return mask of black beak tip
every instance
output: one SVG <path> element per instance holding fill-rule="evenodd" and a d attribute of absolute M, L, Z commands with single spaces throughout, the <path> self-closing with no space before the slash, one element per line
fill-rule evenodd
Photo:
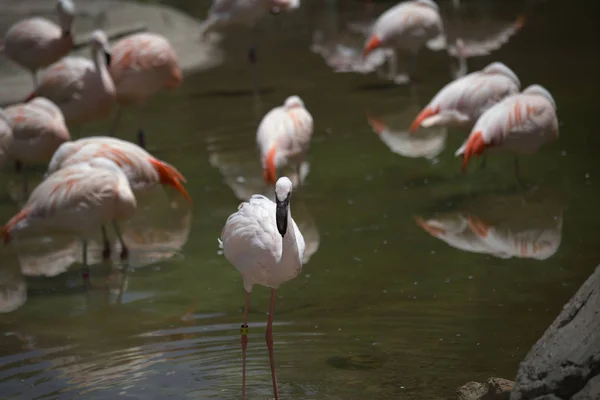
<path fill-rule="evenodd" d="M 107 52 L 105 52 L 105 57 L 107 66 L 110 66 L 112 60 L 112 56 L 111 53 Z"/>

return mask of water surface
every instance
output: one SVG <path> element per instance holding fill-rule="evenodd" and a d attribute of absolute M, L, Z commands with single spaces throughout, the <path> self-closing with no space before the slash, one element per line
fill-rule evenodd
<path fill-rule="evenodd" d="M 233 31 L 223 43 L 227 55 L 222 66 L 187 78 L 181 89 L 159 95 L 145 106 L 127 111 L 118 135 L 133 140 L 140 123 L 145 127 L 149 151 L 174 164 L 185 174 L 194 204 L 190 209 L 176 194 L 161 189 L 140 200 L 140 212 L 123 228 L 132 252 L 127 272 L 116 255 L 108 264 L 101 261 L 99 245 L 92 246 L 91 288 L 83 289 L 80 273 L 80 245 L 74 237 L 41 238 L 0 249 L 0 397 L 10 399 L 133 398 L 240 399 L 241 363 L 239 332 L 245 295 L 240 275 L 218 252 L 217 240 L 226 218 L 250 194 L 265 191 L 255 147 L 255 131 L 261 116 L 293 93 L 302 97 L 315 119 L 315 132 L 304 175 L 306 184 L 294 193 L 291 209 L 308 243 L 302 275 L 279 289 L 275 315 L 275 352 L 282 399 L 448 399 L 465 382 L 496 376 L 513 378 L 518 364 L 598 262 L 598 181 L 597 88 L 598 55 L 591 30 L 593 14 L 581 5 L 564 6 L 559 2 L 478 2 L 464 12 L 463 30 L 474 19 L 500 29 L 525 11 L 528 24 L 491 55 L 468 59 L 471 71 L 499 59 L 516 71 L 524 86 L 539 82 L 552 92 L 559 107 L 560 139 L 520 162 L 521 185 L 515 180 L 512 156 L 488 157 L 485 169 L 472 164 L 467 175 L 460 175 L 460 161 L 452 156 L 466 135 L 456 129 L 429 131 L 412 143 L 405 133 L 412 119 L 438 89 L 450 80 L 454 61 L 443 53 L 421 52 L 418 82 L 412 87 L 390 85 L 376 74 L 336 74 L 311 47 L 316 29 L 328 40 L 352 22 L 363 23 L 390 4 L 383 2 L 371 11 L 360 2 L 343 2 L 336 14 L 330 2 L 308 2 L 298 13 L 265 20 L 255 31 L 262 91 L 259 106 L 254 101 L 246 49 L 252 38 L 242 29 Z M 257 286 L 251 299 L 248 398 L 272 397 L 264 334 L 269 291 Z M 21 179 L 7 167 L 0 177 L 0 220 L 6 220 L 19 209 Z M 201 19 L 207 8 L 175 0 L 172 4 Z M 84 128 L 84 134 L 103 132 L 110 124 L 107 120 Z M 41 180 L 41 171 L 30 174 L 31 185 Z M 447 5 L 446 18 L 458 18 Z"/>

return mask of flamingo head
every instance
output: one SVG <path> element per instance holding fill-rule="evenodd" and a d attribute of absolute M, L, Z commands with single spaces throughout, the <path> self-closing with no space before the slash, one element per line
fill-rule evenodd
<path fill-rule="evenodd" d="M 289 210 L 289 206 L 292 190 L 292 183 L 290 179 L 286 177 L 280 177 L 276 183 L 275 189 L 276 211 L 276 220 L 277 228 L 282 237 L 284 237 L 287 231 Z"/>
<path fill-rule="evenodd" d="M 71 27 L 73 22 L 75 12 L 75 8 L 74 3 L 70 0 L 57 0 L 56 7 L 59 21 L 62 31 L 66 34 L 70 34 Z"/>
<path fill-rule="evenodd" d="M 96 30 L 92 32 L 91 36 L 92 52 L 95 54 L 100 51 L 103 51 L 106 61 L 106 66 L 110 65 L 112 59 L 111 54 L 111 49 L 105 32 L 101 30 Z"/>
<path fill-rule="evenodd" d="M 284 105 L 285 110 L 286 109 L 299 108 L 305 108 L 304 102 L 303 101 L 299 96 L 296 95 L 290 96 L 285 100 Z"/>

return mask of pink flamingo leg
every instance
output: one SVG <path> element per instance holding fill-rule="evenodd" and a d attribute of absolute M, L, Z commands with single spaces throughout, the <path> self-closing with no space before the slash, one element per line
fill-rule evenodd
<path fill-rule="evenodd" d="M 250 292 L 247 292 L 245 302 L 244 318 L 244 322 L 241 328 L 241 335 L 242 357 L 243 361 L 242 368 L 242 400 L 246 400 L 246 352 L 248 340 L 247 335 L 248 331 L 248 327 L 247 323 L 249 306 L 250 296 Z"/>
<path fill-rule="evenodd" d="M 272 328 L 273 316 L 274 312 L 275 294 L 276 293 L 275 289 L 271 289 L 271 297 L 269 313 L 267 328 L 266 333 L 266 340 L 269 353 L 270 364 L 272 377 L 273 387 L 274 392 L 275 400 L 279 400 L 278 388 L 277 384 L 276 373 L 275 369 L 273 347 Z"/>

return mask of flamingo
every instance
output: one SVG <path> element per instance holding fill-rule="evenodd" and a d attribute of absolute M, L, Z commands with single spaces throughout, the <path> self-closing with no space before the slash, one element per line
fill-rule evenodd
<path fill-rule="evenodd" d="M 119 166 L 111 160 L 102 157 L 71 165 L 60 170 L 47 177 L 32 193 L 27 202 L 19 212 L 9 220 L 2 230 L 5 245 L 26 232 L 61 232 L 75 234 L 81 237 L 83 248 L 83 265 L 87 270 L 87 243 L 90 232 L 102 224 L 112 221 L 117 235 L 122 244 L 123 241 L 117 221 L 132 218 L 136 208 L 136 200 L 126 176 Z"/>
<path fill-rule="evenodd" d="M 390 56 L 390 78 L 397 83 L 405 83 L 413 77 L 416 67 L 416 60 L 419 49 L 427 42 L 442 37 L 443 33 L 443 25 L 438 6 L 433 0 L 413 0 L 400 3 L 386 11 L 376 20 L 363 51 L 363 58 L 378 48 L 399 49 L 410 52 L 409 72 L 408 77 L 400 75 L 396 76 L 396 54 Z"/>
<path fill-rule="evenodd" d="M 11 120 L 1 108 L 0 111 L 0 166 L 4 165 L 10 158 L 9 154 L 11 154 L 9 150 L 14 140 L 12 132 Z"/>
<path fill-rule="evenodd" d="M 257 143 L 260 151 L 265 183 L 276 184 L 276 170 L 280 167 L 292 162 L 298 170 L 302 164 L 309 148 L 313 130 L 313 119 L 299 96 L 294 95 L 287 98 L 282 106 L 275 107 L 264 116 L 257 130 Z M 299 170 L 298 175 L 300 180 L 301 175 Z"/>
<path fill-rule="evenodd" d="M 169 41 L 163 36 L 153 33 L 140 33 L 125 37 L 112 46 L 112 56 L 109 71 L 116 88 L 117 112 L 110 134 L 114 135 L 121 113 L 121 107 L 134 104 L 142 104 L 157 93 L 161 88 L 174 89 L 180 86 L 183 81 L 182 73 L 176 53 Z M 143 130 L 139 138 L 143 141 Z"/>
<path fill-rule="evenodd" d="M 520 89 L 520 81 L 514 72 L 504 64 L 499 62 L 493 62 L 480 71 L 474 72 L 455 80 L 444 86 L 424 108 L 415 119 L 410 128 L 411 133 L 416 132 L 421 126 L 426 127 L 460 125 L 468 125 L 472 126 L 475 122 L 486 110 L 506 97 L 518 93 Z"/>
<path fill-rule="evenodd" d="M 57 104 L 63 113 L 67 123 L 81 123 L 104 118 L 109 115 L 115 102 L 115 87 L 107 69 L 111 56 L 107 36 L 102 30 L 96 30 L 91 34 L 92 60 L 82 57 L 67 57 L 52 65 L 44 71 L 38 88 L 29 95 L 27 100 L 40 96 L 48 98 Z"/>
<path fill-rule="evenodd" d="M 244 25 L 252 29 L 259 19 L 269 12 L 274 15 L 279 14 L 281 10 L 293 10 L 300 7 L 300 0 L 213 0 L 212 5 L 208 12 L 208 16 L 201 26 L 201 36 L 205 40 L 210 32 L 232 25 Z M 254 79 L 253 79 L 255 95 L 259 94 L 258 72 L 256 65 L 257 59 L 253 33 L 252 42 L 248 51 L 248 58 L 253 68 Z"/>
<path fill-rule="evenodd" d="M 487 110 L 477 121 L 467 140 L 456 152 L 456 156 L 463 156 L 462 172 L 465 173 L 469 160 L 475 155 L 480 155 L 487 150 L 506 150 L 522 154 L 534 154 L 543 144 L 558 138 L 558 122 L 556 112 L 556 102 L 548 90 L 538 84 L 527 87 L 523 92 L 507 97 Z M 518 177 L 518 163 L 516 172 Z"/>
<path fill-rule="evenodd" d="M 15 161 L 17 172 L 21 172 L 23 164 L 34 164 L 47 163 L 60 145 L 65 142 L 70 140 L 70 135 L 61 111 L 54 103 L 45 98 L 37 97 L 29 102 L 10 106 L 4 110 L 4 115 L 10 124 L 12 132 L 9 140 L 1 141 L 0 147 L 4 147 L 0 152 L 5 154 L 7 158 Z M 23 191 L 26 197 L 28 191 L 27 186 L 27 180 L 26 175 L 23 180 Z"/>
<path fill-rule="evenodd" d="M 37 70 L 44 68 L 58 61 L 69 53 L 73 45 L 73 37 L 71 31 L 75 9 L 72 0 L 57 0 L 56 7 L 60 26 L 46 19 L 36 17 L 24 20 L 12 25 L 6 33 L 3 42 L 0 41 L 0 50 L 9 58 L 24 68 L 30 71 L 33 79 L 34 88 L 37 88 L 37 79 L 36 74 Z"/>
<path fill-rule="evenodd" d="M 305 245 L 303 236 L 291 215 L 290 204 L 293 183 L 286 177 L 280 177 L 275 186 L 275 203 L 262 195 L 253 195 L 248 202 L 244 202 L 238 207 L 238 211 L 229 216 L 223 229 L 219 243 L 227 260 L 234 265 L 242 275 L 246 292 L 244 315 L 244 322 L 241 328 L 241 338 L 243 363 L 242 368 L 242 399 L 246 398 L 245 382 L 246 378 L 246 355 L 248 326 L 247 322 L 250 296 L 254 284 L 271 287 L 271 296 L 268 321 L 266 332 L 266 341 L 269 353 L 273 387 L 275 399 L 279 398 L 274 360 L 272 330 L 276 289 L 283 283 L 296 277 L 301 271 Z"/>
<path fill-rule="evenodd" d="M 191 203 L 191 198 L 183 185 L 186 181 L 182 174 L 175 168 L 169 164 L 154 157 L 136 144 L 115 138 L 98 136 L 65 143 L 59 147 L 50 161 L 47 172 L 47 176 L 51 176 L 58 171 L 68 167 L 100 157 L 106 158 L 117 164 L 123 171 L 129 182 L 135 194 L 149 189 L 159 184 L 172 186 L 178 191 Z M 110 255 L 110 246 L 104 226 L 102 226 L 102 233 L 104 244 L 103 258 L 107 259 Z M 122 247 L 121 258 L 126 258 L 128 254 L 128 247 Z"/>

